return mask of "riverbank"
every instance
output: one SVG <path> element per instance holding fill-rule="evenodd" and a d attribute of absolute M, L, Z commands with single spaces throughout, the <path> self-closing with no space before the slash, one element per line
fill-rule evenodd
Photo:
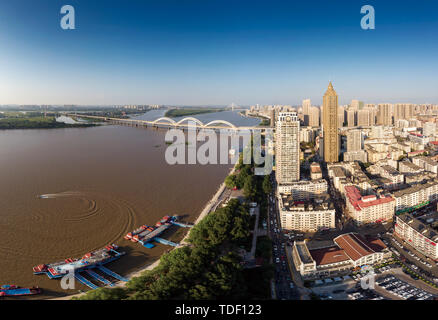
<path fill-rule="evenodd" d="M 215 193 L 212 197 L 207 203 L 193 224 L 196 225 L 210 213 L 210 212 L 215 211 L 220 202 L 224 200 L 222 197 L 223 193 L 226 191 L 226 187 L 225 182 L 222 182 Z M 141 276 L 145 271 L 152 270 L 157 267 L 160 263 L 161 255 L 160 258 L 155 261 L 151 263 L 141 267 L 137 270 L 130 273 L 125 277 L 129 279 Z M 46 300 L 70 300 L 73 298 L 80 297 L 86 294 L 86 292 L 62 297 L 52 298 Z M 188 245 L 187 239 L 188 239 L 191 230 L 188 230 L 183 238 L 180 242 L 181 245 Z M 126 282 L 120 282 L 120 281 L 116 283 L 115 287 L 123 288 L 126 287 Z M 237 162 L 234 167 L 230 169 L 228 175 L 234 174 L 236 168 Z M 107 285 L 106 288 L 110 288 Z"/>
<path fill-rule="evenodd" d="M 58 122 L 55 117 L 31 117 L 23 118 L 25 117 L 13 118 L 0 118 L 0 130 L 26 129 L 46 129 L 69 128 L 74 128 L 91 127 L 96 125 L 92 123 L 72 123 Z"/>

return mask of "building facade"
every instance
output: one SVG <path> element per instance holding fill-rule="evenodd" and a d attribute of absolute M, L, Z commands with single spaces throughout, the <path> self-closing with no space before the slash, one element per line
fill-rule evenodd
<path fill-rule="evenodd" d="M 300 180 L 300 142 L 299 138 L 300 132 L 300 125 L 296 112 L 280 112 L 276 124 L 276 150 L 275 154 L 276 166 L 276 180 L 279 185 L 291 183 Z"/>
<path fill-rule="evenodd" d="M 336 92 L 333 87 L 331 81 L 323 98 L 323 126 L 324 148 L 324 161 L 329 163 L 338 162 L 339 158 L 339 145 L 338 122 L 338 97 Z"/>

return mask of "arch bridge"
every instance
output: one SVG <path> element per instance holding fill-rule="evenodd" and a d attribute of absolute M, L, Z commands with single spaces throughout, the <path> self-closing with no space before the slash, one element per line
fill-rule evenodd
<path fill-rule="evenodd" d="M 187 129 L 191 128 L 200 129 L 211 129 L 216 130 L 225 129 L 233 131 L 255 130 L 264 131 L 271 127 L 259 126 L 248 126 L 238 127 L 228 121 L 222 120 L 214 120 L 205 124 L 201 121 L 193 117 L 187 117 L 180 120 L 178 122 L 168 117 L 162 117 L 152 121 L 131 119 L 112 118 L 99 116 L 84 115 L 75 113 L 74 114 L 68 113 L 65 115 L 69 116 L 92 119 L 109 122 L 117 124 L 139 127 L 158 127 Z"/>

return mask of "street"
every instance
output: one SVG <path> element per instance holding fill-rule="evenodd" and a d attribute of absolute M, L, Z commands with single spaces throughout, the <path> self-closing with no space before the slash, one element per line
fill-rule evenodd
<path fill-rule="evenodd" d="M 276 185 L 275 179 L 271 175 L 271 181 L 273 188 L 273 190 L 268 200 L 268 234 L 272 241 L 273 248 L 273 253 L 272 257 L 275 268 L 275 282 L 274 280 L 276 298 L 280 300 L 297 300 L 300 296 L 292 279 L 287 257 L 286 252 L 286 240 L 281 231 L 281 225 L 279 219 L 277 200 L 275 195 Z"/>

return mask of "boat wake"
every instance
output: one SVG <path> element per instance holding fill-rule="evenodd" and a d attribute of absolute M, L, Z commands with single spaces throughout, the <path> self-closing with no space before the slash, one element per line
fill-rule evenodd
<path fill-rule="evenodd" d="M 43 199 L 51 199 L 63 197 L 76 196 L 82 193 L 78 192 L 72 191 L 66 191 L 68 192 L 63 192 L 52 194 L 43 194 L 38 196 L 38 198 Z"/>

